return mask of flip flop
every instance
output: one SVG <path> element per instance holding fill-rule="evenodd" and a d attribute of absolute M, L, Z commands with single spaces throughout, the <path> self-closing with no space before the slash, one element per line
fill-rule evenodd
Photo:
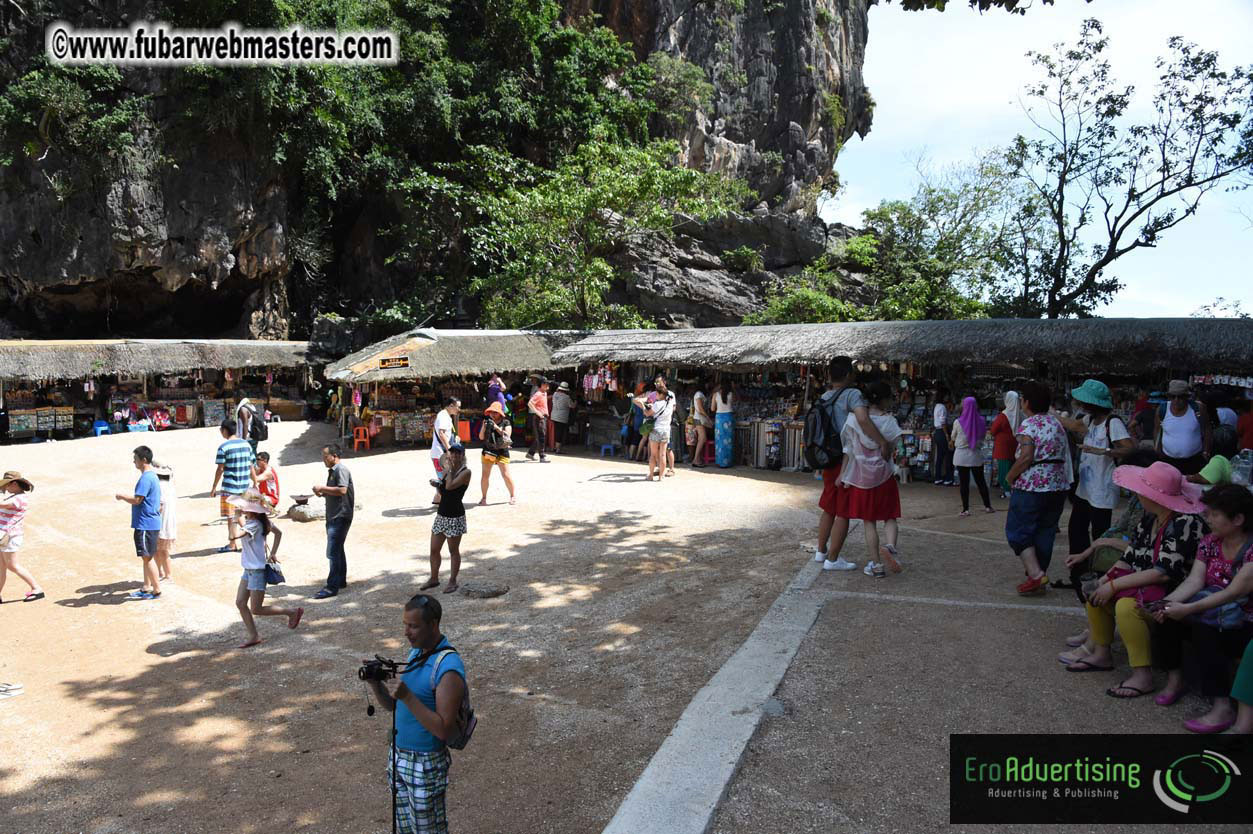
<path fill-rule="evenodd" d="M 1067 638 L 1064 644 L 1070 648 L 1078 648 L 1086 643 L 1086 639 Z M 1063 587 L 1060 583 L 1057 583 L 1057 587 Z"/>
<path fill-rule="evenodd" d="M 238 646 L 239 649 L 244 649 L 259 645 L 263 640 L 259 638 L 253 641 L 243 643 Z"/>
<path fill-rule="evenodd" d="M 296 613 L 294 621 L 289 622 L 289 628 L 294 629 L 298 626 L 302 618 L 304 611 L 304 607 L 298 607 Z"/>
<path fill-rule="evenodd" d="M 1156 690 L 1150 689 L 1145 690 L 1140 688 L 1124 684 L 1106 690 L 1106 694 L 1111 697 L 1117 699 L 1133 699 L 1150 694 Z M 1131 695 L 1125 695 L 1117 694 L 1119 690 L 1128 690 L 1136 694 Z"/>
<path fill-rule="evenodd" d="M 218 548 L 216 552 L 219 553 L 227 553 L 233 551 L 233 547 L 229 545 L 225 545 Z"/>
<path fill-rule="evenodd" d="M 1114 666 L 1098 666 L 1085 659 L 1078 659 L 1065 667 L 1068 672 L 1082 673 L 1087 672 L 1112 671 Z M 1132 688 L 1130 687 L 1117 687 L 1120 688 Z"/>
<path fill-rule="evenodd" d="M 28 602 L 40 600 L 45 598 L 45 593 L 41 591 L 39 592 L 34 592 L 26 594 L 23 600 L 24 602 Z"/>
<path fill-rule="evenodd" d="M 420 591 L 424 591 L 432 589 L 440 585 L 440 580 L 429 580 L 421 584 L 418 589 Z"/>
<path fill-rule="evenodd" d="M 447 594 L 454 593 L 458 590 L 459 586 L 456 582 L 451 582 L 444 588 L 443 593 Z"/>

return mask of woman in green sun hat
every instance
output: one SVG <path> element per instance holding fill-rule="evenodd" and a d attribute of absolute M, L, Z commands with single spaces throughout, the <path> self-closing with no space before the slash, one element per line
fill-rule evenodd
<path fill-rule="evenodd" d="M 1113 404 L 1108 386 L 1098 380 L 1088 379 L 1071 391 L 1071 396 L 1089 416 L 1080 449 L 1078 485 L 1074 494 L 1069 527 L 1071 553 L 1083 551 L 1110 526 L 1114 508 L 1118 505 L 1119 492 L 1112 479 L 1117 461 L 1132 451 L 1134 442 L 1123 420 L 1112 414 Z"/>

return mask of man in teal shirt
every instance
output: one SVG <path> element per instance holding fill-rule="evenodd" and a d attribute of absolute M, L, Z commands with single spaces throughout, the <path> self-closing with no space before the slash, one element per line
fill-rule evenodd
<path fill-rule="evenodd" d="M 144 581 L 141 590 L 130 593 L 129 598 L 151 600 L 160 596 L 158 574 L 153 560 L 157 551 L 158 537 L 161 526 L 160 504 L 161 498 L 159 480 L 152 467 L 153 453 L 148 446 L 139 446 L 133 452 L 133 464 L 141 473 L 133 495 L 117 494 L 116 499 L 132 505 L 131 518 L 137 556 L 143 560 Z"/>
<path fill-rule="evenodd" d="M 410 668 L 390 694 L 380 681 L 369 681 L 377 700 L 384 709 L 396 711 L 395 772 L 391 774 L 396 795 L 396 827 L 401 834 L 448 834 L 445 801 L 451 757 L 445 742 L 456 730 L 458 713 L 466 691 L 464 664 L 439 630 L 442 611 L 439 601 L 426 594 L 417 594 L 405 606 L 403 616 L 406 637 L 412 646 L 407 664 Z"/>

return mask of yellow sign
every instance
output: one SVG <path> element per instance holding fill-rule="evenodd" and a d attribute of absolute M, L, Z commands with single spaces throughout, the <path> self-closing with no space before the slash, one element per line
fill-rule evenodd
<path fill-rule="evenodd" d="M 378 365 L 380 370 L 391 369 L 400 369 L 409 367 L 409 356 L 399 356 L 397 357 L 389 357 L 381 358 Z"/>

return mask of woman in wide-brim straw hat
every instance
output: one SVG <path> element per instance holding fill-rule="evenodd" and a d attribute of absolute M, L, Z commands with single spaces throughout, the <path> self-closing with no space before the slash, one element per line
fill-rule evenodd
<path fill-rule="evenodd" d="M 28 602 L 43 599 L 45 595 L 41 587 L 27 570 L 18 562 L 18 553 L 22 546 L 24 537 L 24 521 L 29 503 L 27 496 L 34 488 L 33 483 L 22 477 L 19 472 L 8 471 L 0 479 L 0 592 L 2 592 L 8 572 L 12 571 L 31 588 L 22 601 Z"/>
<path fill-rule="evenodd" d="M 1142 696 L 1154 691 L 1149 624 L 1151 618 L 1145 606 L 1161 600 L 1187 577 L 1207 528 L 1199 513 L 1203 510 L 1200 487 L 1187 482 L 1180 471 L 1166 462 L 1157 462 L 1148 467 L 1122 466 L 1115 470 L 1114 483 L 1136 493 L 1145 511 L 1122 558 L 1103 576 L 1097 588 L 1089 595 L 1086 607 L 1094 650 L 1088 652 L 1081 648 L 1069 658 L 1068 670 L 1078 672 L 1113 670 L 1111 647 L 1115 623 L 1127 649 L 1132 673 L 1123 683 L 1106 691 L 1112 697 L 1123 699 Z"/>
<path fill-rule="evenodd" d="M 512 444 L 511 426 L 500 403 L 492 402 L 484 411 L 484 419 L 479 432 L 479 439 L 483 444 L 481 459 L 483 469 L 481 477 L 481 489 L 482 495 L 479 505 L 483 506 L 487 504 L 490 477 L 493 466 L 499 470 L 507 488 L 511 505 L 515 503 L 515 488 L 509 471 L 509 455 Z"/>
<path fill-rule="evenodd" d="M 288 628 L 295 629 L 303 616 L 303 608 L 285 608 L 264 605 L 266 589 L 266 563 L 278 563 L 277 553 L 283 533 L 269 520 L 275 511 L 258 490 L 252 489 L 242 495 L 228 499 L 228 503 L 238 508 L 243 514 L 242 532 L 237 538 L 242 539 L 241 562 L 244 570 L 237 589 L 236 605 L 247 631 L 247 638 L 238 648 L 248 648 L 262 642 L 256 627 L 254 616 L 284 616 L 288 618 Z M 273 533 L 274 543 L 267 553 L 267 539 Z"/>

